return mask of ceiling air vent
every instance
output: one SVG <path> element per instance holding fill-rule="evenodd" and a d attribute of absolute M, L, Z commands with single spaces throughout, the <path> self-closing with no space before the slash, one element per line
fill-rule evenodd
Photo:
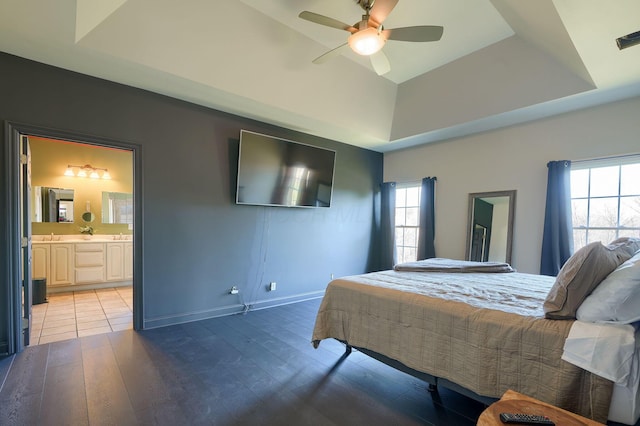
<path fill-rule="evenodd" d="M 617 38 L 616 41 L 617 45 L 620 50 L 639 44 L 640 44 L 640 31 L 636 31 L 638 32 L 631 33 L 627 35 Z"/>

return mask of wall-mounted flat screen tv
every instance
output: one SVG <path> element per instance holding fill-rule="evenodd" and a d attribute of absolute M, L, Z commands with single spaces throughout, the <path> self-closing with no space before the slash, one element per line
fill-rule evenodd
<path fill-rule="evenodd" d="M 282 139 L 248 131 L 241 129 L 238 167 L 236 204 L 295 207 L 331 207 L 336 151 Z"/>

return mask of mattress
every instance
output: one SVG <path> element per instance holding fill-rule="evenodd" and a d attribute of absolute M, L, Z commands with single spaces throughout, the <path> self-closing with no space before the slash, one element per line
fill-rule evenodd
<path fill-rule="evenodd" d="M 554 281 L 552 277 L 518 273 L 437 273 L 384 271 L 334 280 L 329 284 L 318 313 L 312 339 L 317 346 L 322 339 L 333 338 L 374 351 L 416 370 L 451 381 L 482 396 L 498 398 L 507 390 L 511 389 L 600 422 L 606 422 L 613 386 L 612 382 L 561 359 L 564 343 L 574 322 L 544 319 L 542 303 Z"/>

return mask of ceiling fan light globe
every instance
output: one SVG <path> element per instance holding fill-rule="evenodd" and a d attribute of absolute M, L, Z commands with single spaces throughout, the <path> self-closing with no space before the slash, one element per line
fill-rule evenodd
<path fill-rule="evenodd" d="M 349 45 L 354 52 L 361 55 L 366 56 L 372 55 L 382 49 L 386 41 L 383 35 L 374 28 L 369 28 L 364 30 L 356 32 L 349 37 L 348 42 Z"/>

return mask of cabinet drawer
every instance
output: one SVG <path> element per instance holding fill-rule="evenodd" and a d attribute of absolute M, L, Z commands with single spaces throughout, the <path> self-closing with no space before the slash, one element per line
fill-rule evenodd
<path fill-rule="evenodd" d="M 104 282 L 104 268 L 100 267 L 101 268 L 84 268 L 75 270 L 75 283 L 78 284 L 87 283 Z"/>
<path fill-rule="evenodd" d="M 75 245 L 75 251 L 78 252 L 96 252 L 103 251 L 104 249 L 104 244 L 102 243 L 78 243 L 76 244 Z"/>
<path fill-rule="evenodd" d="M 95 252 L 75 252 L 75 267 L 93 267 L 97 266 L 100 267 L 104 266 L 105 262 L 105 256 L 103 251 Z"/>

